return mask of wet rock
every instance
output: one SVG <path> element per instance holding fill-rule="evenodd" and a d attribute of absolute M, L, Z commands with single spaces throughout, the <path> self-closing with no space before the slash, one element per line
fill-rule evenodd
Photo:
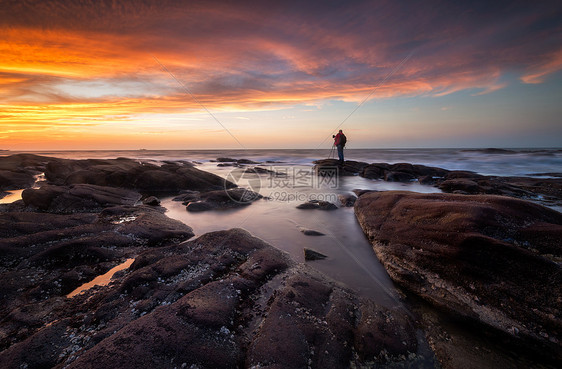
<path fill-rule="evenodd" d="M 384 179 L 385 181 L 396 182 L 409 182 L 422 177 L 432 177 L 439 178 L 445 176 L 449 171 L 440 168 L 404 163 L 391 164 L 383 163 L 374 163 L 365 166 L 360 174 L 365 178 L 374 179 Z"/>
<path fill-rule="evenodd" d="M 321 236 L 326 235 L 323 233 L 315 230 L 303 228 L 300 228 L 300 230 L 304 235 L 311 236 Z"/>
<path fill-rule="evenodd" d="M 317 251 L 313 250 L 309 248 L 304 248 L 304 256 L 306 261 L 310 261 L 321 260 L 327 258 L 327 256 Z"/>
<path fill-rule="evenodd" d="M 217 167 L 235 167 L 239 166 L 235 163 L 227 162 L 223 163 L 221 163 L 217 164 Z"/>
<path fill-rule="evenodd" d="M 362 173 L 361 171 L 361 176 L 365 178 L 372 179 L 383 179 L 386 172 L 390 170 L 390 165 L 385 163 L 373 163 L 375 164 L 370 164 L 364 167 Z"/>
<path fill-rule="evenodd" d="M 106 207 L 118 205 L 133 205 L 142 197 L 137 192 L 124 189 L 91 185 L 82 185 L 62 186 L 44 185 L 37 189 L 27 189 L 22 192 L 22 199 L 26 205 L 44 211 L 48 211 L 56 213 L 91 212 L 96 212 Z"/>
<path fill-rule="evenodd" d="M 80 184 L 90 184 L 102 186 L 117 187 L 132 189 L 148 194 L 177 193 L 182 190 L 206 190 L 235 187 L 235 185 L 211 173 L 205 172 L 193 167 L 190 163 L 178 162 L 170 162 L 161 166 L 125 158 L 116 159 L 99 159 L 77 160 L 59 159 L 49 161 L 46 167 L 45 176 L 52 183 L 61 185 Z"/>
<path fill-rule="evenodd" d="M 311 200 L 307 202 L 297 206 L 298 209 L 303 209 L 307 210 L 309 209 L 328 210 L 335 210 L 339 208 L 334 204 L 327 201 L 315 200 Z"/>
<path fill-rule="evenodd" d="M 434 185 L 436 182 L 436 178 L 430 175 L 425 175 L 427 176 L 422 176 L 418 178 L 418 182 L 423 185 Z"/>
<path fill-rule="evenodd" d="M 410 182 L 416 179 L 416 176 L 410 173 L 403 172 L 397 171 L 387 171 L 384 176 L 384 180 L 390 182 Z"/>
<path fill-rule="evenodd" d="M 54 159 L 31 154 L 16 154 L 14 155 L 0 157 L 0 191 L 5 190 L 17 190 L 31 187 L 35 182 L 37 175 L 43 172 L 46 164 L 49 160 L 53 160 Z"/>
<path fill-rule="evenodd" d="M 354 204 L 357 198 L 357 197 L 351 194 L 342 194 L 338 195 L 338 197 L 339 200 L 343 207 L 352 207 Z"/>
<path fill-rule="evenodd" d="M 333 176 L 337 175 L 342 176 L 351 176 L 358 175 L 362 171 L 364 167 L 369 164 L 361 162 L 353 161 L 345 161 L 342 165 L 338 159 L 322 159 L 314 161 L 314 170 L 317 175 L 324 176 Z"/>
<path fill-rule="evenodd" d="M 243 165 L 252 164 L 259 164 L 261 163 L 252 160 L 246 159 L 238 159 L 236 162 L 239 164 L 245 164 Z"/>
<path fill-rule="evenodd" d="M 153 196 L 149 196 L 143 200 L 143 204 L 145 205 L 152 206 L 159 206 L 161 202 L 160 201 L 157 197 Z"/>
<path fill-rule="evenodd" d="M 211 191 L 201 193 L 188 202 L 186 210 L 195 212 L 211 210 L 225 209 L 241 207 L 249 205 L 253 202 L 262 198 L 263 196 L 253 191 L 242 188 L 234 188 L 234 189 Z"/>
<path fill-rule="evenodd" d="M 445 192 L 452 193 L 477 194 L 493 194 L 533 200 L 548 204 L 562 204 L 562 178 L 544 178 L 546 179 L 523 177 L 506 177 L 484 176 L 469 172 L 456 171 L 450 173 L 441 180 L 436 181 L 437 186 Z"/>
<path fill-rule="evenodd" d="M 17 172 L 2 170 L 0 170 L 0 189 L 5 190 L 13 190 L 31 187 L 34 184 L 35 180 L 33 173 L 27 172 Z"/>
<path fill-rule="evenodd" d="M 260 174 L 267 174 L 278 175 L 278 173 L 272 170 L 262 167 L 261 167 L 255 166 L 257 167 L 247 168 L 245 171 L 245 173 L 253 174 L 251 173 Z"/>
<path fill-rule="evenodd" d="M 558 353 L 558 360 L 562 359 L 558 344 L 562 340 L 556 316 L 562 296 L 560 288 L 553 288 L 562 284 L 561 265 L 555 262 L 562 256 L 558 235 L 562 235 L 562 214 L 533 203 L 506 197 L 483 195 L 423 194 L 395 191 L 365 193 L 355 203 L 355 212 L 364 231 L 372 242 L 374 250 L 394 281 L 407 290 L 441 309 L 499 331 L 525 346 Z M 517 328 L 518 334 L 513 338 L 513 327 Z"/>
<path fill-rule="evenodd" d="M 181 191 L 179 195 L 173 198 L 173 201 L 179 201 L 183 203 L 184 205 L 188 205 L 186 204 L 191 201 L 196 201 L 200 196 L 200 192 L 198 191 L 184 190 L 185 191 Z"/>
<path fill-rule="evenodd" d="M 367 193 L 374 192 L 379 192 L 375 190 L 374 190 L 354 189 L 353 192 L 355 194 L 359 197 Z"/>
<path fill-rule="evenodd" d="M 417 350 L 418 340 L 411 328 L 412 322 L 404 310 L 383 308 L 372 301 L 361 298 L 318 272 L 295 263 L 284 253 L 240 229 L 208 233 L 195 240 L 148 250 L 138 256 L 132 266 L 117 277 L 111 285 L 90 290 L 71 299 L 51 298 L 25 304 L 26 314 L 34 316 L 35 325 L 32 330 L 23 331 L 24 324 L 5 319 L 0 322 L 0 329 L 10 334 L 1 336 L 0 362 L 16 368 L 32 363 L 37 366 L 79 368 L 136 368 L 149 366 L 153 368 L 188 367 L 283 367 L 348 368 L 351 361 L 363 366 L 399 363 L 419 367 L 411 354 Z M 406 343 L 395 347 L 399 340 Z M 11 316 L 17 317 L 13 308 Z M 69 279 L 77 277 L 71 273 Z"/>
<path fill-rule="evenodd" d="M 445 192 L 453 193 L 453 192 L 457 193 L 459 192 L 469 194 L 475 194 L 479 193 L 481 189 L 479 185 L 474 181 L 470 179 L 466 178 L 458 178 L 446 180 L 440 183 L 439 188 Z"/>
<path fill-rule="evenodd" d="M 23 153 L 0 157 L 0 170 L 11 171 L 16 172 L 24 170 L 31 170 L 38 171 L 42 169 L 46 164 L 50 160 L 54 160 L 54 158 L 36 155 L 34 154 L 27 154 Z"/>
<path fill-rule="evenodd" d="M 217 209 L 216 208 L 216 207 L 211 204 L 207 202 L 201 201 L 191 201 L 186 205 L 186 210 L 190 212 L 200 212 Z"/>

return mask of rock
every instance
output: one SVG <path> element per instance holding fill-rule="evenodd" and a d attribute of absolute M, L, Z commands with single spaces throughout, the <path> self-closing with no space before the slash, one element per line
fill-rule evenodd
<path fill-rule="evenodd" d="M 343 168 L 345 172 L 353 173 L 353 175 L 357 175 L 362 172 L 364 168 L 368 165 L 368 163 L 349 160 L 345 160 L 344 163 Z"/>
<path fill-rule="evenodd" d="M 184 190 L 185 191 L 181 191 L 179 195 L 173 198 L 173 201 L 179 201 L 187 205 L 187 203 L 191 201 L 195 201 L 200 198 L 200 192 L 198 191 Z"/>
<path fill-rule="evenodd" d="M 23 154 L 17 154 L 6 156 L 0 157 L 0 170 L 8 171 L 17 172 L 24 170 L 32 170 L 36 172 L 42 171 L 47 162 L 51 160 L 56 160 L 54 158 L 25 153 Z"/>
<path fill-rule="evenodd" d="M 338 197 L 339 200 L 343 207 L 352 207 L 354 204 L 357 198 L 356 196 L 349 194 L 342 194 L 338 195 Z"/>
<path fill-rule="evenodd" d="M 133 205 L 142 197 L 137 192 L 124 189 L 92 185 L 80 184 L 81 185 L 63 186 L 44 185 L 37 189 L 27 189 L 22 192 L 22 199 L 26 205 L 44 211 L 59 213 L 88 212 L 96 212 L 106 207 L 118 205 Z"/>
<path fill-rule="evenodd" d="M 261 164 L 258 162 L 247 159 L 239 159 L 235 162 L 237 162 L 237 164 L 245 164 L 243 165 L 250 164 Z"/>
<path fill-rule="evenodd" d="M 117 159 L 99 159 L 77 160 L 58 159 L 49 161 L 46 167 L 45 176 L 52 183 L 61 185 L 80 184 L 90 184 L 102 186 L 119 187 L 136 190 L 146 194 L 162 194 L 177 193 L 182 190 L 189 190 L 204 191 L 236 187 L 233 183 L 227 181 L 216 175 L 199 170 L 189 163 L 181 162 L 169 162 L 161 166 L 124 158 Z"/>
<path fill-rule="evenodd" d="M 479 193 L 481 189 L 479 185 L 471 179 L 465 178 L 458 178 L 454 179 L 450 179 L 444 181 L 439 184 L 439 188 L 445 192 L 451 192 L 449 193 L 460 191 L 467 194 L 475 194 Z"/>
<path fill-rule="evenodd" d="M 213 205 L 207 202 L 199 201 L 192 201 L 187 204 L 186 209 L 187 211 L 192 212 L 199 212 L 211 210 L 215 209 L 217 208 Z"/>
<path fill-rule="evenodd" d="M 257 167 L 247 168 L 246 169 L 244 173 L 246 173 L 253 174 L 251 173 L 260 174 L 269 174 L 278 175 L 278 173 L 272 170 L 266 168 L 255 166 Z"/>
<path fill-rule="evenodd" d="M 384 176 L 384 180 L 390 182 L 410 182 L 416 179 L 415 175 L 409 173 L 396 171 L 387 171 Z"/>
<path fill-rule="evenodd" d="M 13 190 L 31 187 L 34 183 L 35 179 L 33 174 L 29 172 L 16 172 L 12 171 L 0 170 L 0 190 Z"/>
<path fill-rule="evenodd" d="M 152 206 L 158 206 L 160 205 L 160 201 L 157 197 L 153 196 L 149 196 L 143 200 L 143 204 L 145 205 Z"/>
<path fill-rule="evenodd" d="M 385 163 L 373 163 L 375 164 L 370 164 L 364 167 L 362 173 L 361 171 L 361 176 L 365 178 L 372 179 L 383 179 L 386 172 L 390 169 L 390 165 Z"/>
<path fill-rule="evenodd" d="M 422 176 L 418 178 L 418 182 L 423 185 L 433 185 L 436 183 L 436 179 L 433 176 L 429 175 L 425 175 L 427 176 Z"/>
<path fill-rule="evenodd" d="M 307 202 L 297 206 L 298 209 L 310 209 L 329 210 L 335 210 L 339 208 L 334 204 L 326 201 L 315 200 L 311 200 Z"/>
<path fill-rule="evenodd" d="M 130 268 L 116 277 L 111 285 L 90 290 L 73 298 L 53 297 L 40 300 L 28 300 L 12 307 L 0 322 L 0 331 L 8 333 L 0 336 L 0 361 L 9 367 L 19 368 L 31 363 L 39 367 L 97 368 L 117 367 L 125 369 L 144 367 L 158 368 L 183 367 L 285 367 L 346 368 L 352 361 L 360 366 L 397 364 L 419 368 L 415 353 L 424 337 L 416 337 L 412 321 L 404 310 L 383 308 L 372 301 L 362 298 L 318 272 L 295 263 L 284 253 L 240 229 L 205 234 L 195 240 L 148 250 L 140 254 Z"/>
<path fill-rule="evenodd" d="M 439 178 L 447 175 L 449 171 L 440 168 L 424 166 L 425 165 L 415 165 L 407 163 L 388 164 L 386 163 L 373 163 L 375 164 L 370 164 L 364 167 L 361 173 L 361 176 L 371 179 L 382 179 L 393 182 L 409 182 L 421 177 L 432 177 Z"/>
<path fill-rule="evenodd" d="M 389 191 L 367 193 L 359 197 L 355 205 L 355 211 L 362 228 L 373 244 L 374 250 L 394 281 L 408 291 L 422 298 L 438 308 L 494 329 L 512 337 L 513 326 L 520 332 L 514 339 L 525 346 L 556 353 L 557 360 L 562 359 L 558 344 L 562 338 L 556 316 L 562 296 L 562 290 L 552 287 L 562 285 L 561 265 L 554 260 L 560 260 L 562 253 L 559 240 L 562 235 L 562 214 L 536 204 L 507 197 L 485 195 L 419 194 L 409 192 Z"/>
<path fill-rule="evenodd" d="M 222 163 L 231 162 L 235 162 L 238 160 L 236 159 L 224 157 L 220 157 L 215 160 Z"/>
<path fill-rule="evenodd" d="M 31 154 L 16 154 L 14 155 L 0 157 L 0 191 L 5 190 L 17 190 L 31 187 L 36 182 L 36 176 L 44 171 L 45 166 L 48 161 L 54 159 Z"/>
<path fill-rule="evenodd" d="M 316 174 L 322 176 L 351 176 L 358 175 L 362 171 L 364 167 L 368 165 L 367 163 L 352 161 L 345 161 L 342 165 L 338 159 L 323 159 L 314 161 L 314 169 Z"/>
<path fill-rule="evenodd" d="M 359 197 L 367 193 L 374 192 L 379 192 L 375 190 L 356 189 L 355 190 L 354 188 L 353 193 L 356 194 L 358 198 Z"/>
<path fill-rule="evenodd" d="M 452 193 L 477 194 L 494 194 L 538 201 L 547 204 L 551 204 L 558 205 L 562 204 L 562 179 L 558 178 L 549 178 L 545 179 L 522 177 L 506 177 L 484 176 L 469 172 L 456 171 L 448 174 L 442 179 L 436 182 L 437 186 L 445 192 Z"/>
<path fill-rule="evenodd" d="M 314 250 L 308 248 L 304 248 L 304 256 L 306 261 L 310 261 L 319 260 L 325 259 L 327 256 L 321 253 Z"/>
<path fill-rule="evenodd" d="M 324 236 L 325 234 L 321 232 L 309 229 L 304 228 L 300 228 L 300 230 L 304 235 L 311 236 Z"/>
<path fill-rule="evenodd" d="M 190 201 L 189 202 L 186 209 L 189 211 L 197 212 L 202 211 L 218 209 L 224 209 L 235 208 L 249 205 L 253 202 L 263 197 L 263 196 L 255 192 L 242 188 L 234 188 L 234 189 L 211 191 L 201 193 Z"/>

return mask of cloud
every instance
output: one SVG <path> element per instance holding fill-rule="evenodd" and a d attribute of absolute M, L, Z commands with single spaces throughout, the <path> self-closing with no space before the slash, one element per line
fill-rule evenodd
<path fill-rule="evenodd" d="M 4 4 L 0 10 L 0 89 L 5 115 L 0 125 L 15 122 L 64 122 L 99 119 L 113 121 L 120 117 L 131 119 L 137 114 L 201 111 L 201 105 L 209 109 L 245 111 L 297 105 L 317 105 L 328 99 L 359 103 L 372 93 L 372 99 L 384 99 L 399 96 L 442 96 L 460 91 L 478 89 L 477 96 L 508 87 L 503 75 L 513 73 L 526 83 L 542 83 L 553 73 L 562 69 L 561 30 L 562 6 L 553 0 L 535 3 L 512 1 L 478 2 L 417 1 L 407 2 L 383 1 L 339 1 L 317 2 L 287 1 L 274 4 L 253 1 L 229 2 L 220 1 L 184 2 L 151 0 L 119 2 L 23 0 Z M 383 79 L 411 52 L 412 56 L 383 83 Z M 196 97 L 197 101 L 185 91 L 184 86 Z M 154 57 L 166 67 L 164 71 Z"/>

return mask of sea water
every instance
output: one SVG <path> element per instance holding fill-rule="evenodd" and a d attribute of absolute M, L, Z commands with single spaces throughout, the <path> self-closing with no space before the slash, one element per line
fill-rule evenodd
<path fill-rule="evenodd" d="M 181 203 L 168 198 L 162 199 L 162 205 L 166 208 L 168 217 L 180 220 L 194 229 L 196 236 L 212 231 L 234 228 L 243 228 L 276 247 L 287 252 L 296 262 L 304 262 L 303 248 L 310 248 L 329 256 L 323 260 L 308 262 L 310 266 L 319 270 L 363 295 L 374 298 L 380 304 L 391 307 L 399 304 L 392 282 L 372 250 L 355 217 L 352 208 L 341 208 L 333 211 L 303 210 L 295 208 L 301 203 L 315 199 L 338 203 L 338 195 L 349 194 L 355 189 L 402 190 L 428 193 L 441 191 L 437 188 L 416 183 L 396 183 L 366 179 L 358 176 L 321 178 L 314 175 L 312 169 L 313 161 L 333 155 L 332 150 L 149 150 L 127 151 L 56 151 L 34 152 L 34 154 L 71 159 L 106 158 L 127 157 L 158 164 L 168 161 L 190 161 L 200 169 L 211 172 L 235 182 L 240 186 L 260 193 L 265 197 L 249 205 L 234 209 L 190 214 Z M 453 170 L 465 170 L 487 175 L 510 176 L 539 176 L 543 177 L 560 176 L 562 169 L 562 149 L 510 150 L 414 149 L 350 149 L 345 151 L 346 159 L 371 163 L 379 162 L 419 164 Z M 218 157 L 243 158 L 259 162 L 259 166 L 272 171 L 268 173 L 256 173 L 232 166 L 218 166 Z M 323 232 L 325 236 L 308 236 L 301 233 L 302 228 Z"/>
<path fill-rule="evenodd" d="M 430 166 L 434 166 L 450 170 L 463 170 L 472 171 L 485 175 L 508 176 L 528 176 L 549 173 L 562 173 L 562 148 L 553 149 L 397 149 L 345 149 L 346 159 L 371 163 L 379 162 L 420 164 Z M 275 162 L 290 165 L 311 165 L 313 161 L 335 155 L 331 149 L 259 149 L 241 150 L 148 150 L 94 151 L 38 151 L 33 154 L 72 159 L 107 158 L 127 157 L 156 162 L 166 160 L 186 160 L 195 161 L 205 164 L 219 157 L 245 158 L 261 162 Z M 2 156 L 18 153 L 14 151 L 2 152 Z"/>

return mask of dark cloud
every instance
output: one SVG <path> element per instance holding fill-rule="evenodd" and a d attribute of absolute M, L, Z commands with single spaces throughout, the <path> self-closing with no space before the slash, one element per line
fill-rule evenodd
<path fill-rule="evenodd" d="M 562 6 L 560 1 L 478 1 L 462 2 L 440 1 L 321 1 L 317 2 L 287 1 L 274 3 L 258 1 L 210 1 L 190 2 L 168 1 L 8 1 L 0 10 L 1 27 L 16 30 L 45 30 L 79 37 L 59 42 L 66 53 L 80 49 L 80 55 L 71 57 L 74 63 L 93 64 L 89 71 L 101 69 L 94 78 L 111 78 L 113 74 L 156 73 L 159 68 L 151 56 L 156 56 L 198 94 L 231 97 L 238 95 L 243 98 L 257 91 L 270 95 L 273 101 L 292 93 L 300 93 L 303 98 L 345 96 L 364 93 L 375 86 L 409 54 L 414 54 L 388 83 L 386 93 L 392 94 L 388 87 L 394 85 L 396 94 L 439 94 L 466 88 L 495 89 L 503 73 L 516 72 L 525 81 L 538 81 L 562 67 L 560 48 L 562 41 Z M 33 83 L 48 83 L 28 76 L 17 87 L 16 95 L 24 96 Z M 93 46 L 80 48 L 80 39 L 89 39 Z"/>

